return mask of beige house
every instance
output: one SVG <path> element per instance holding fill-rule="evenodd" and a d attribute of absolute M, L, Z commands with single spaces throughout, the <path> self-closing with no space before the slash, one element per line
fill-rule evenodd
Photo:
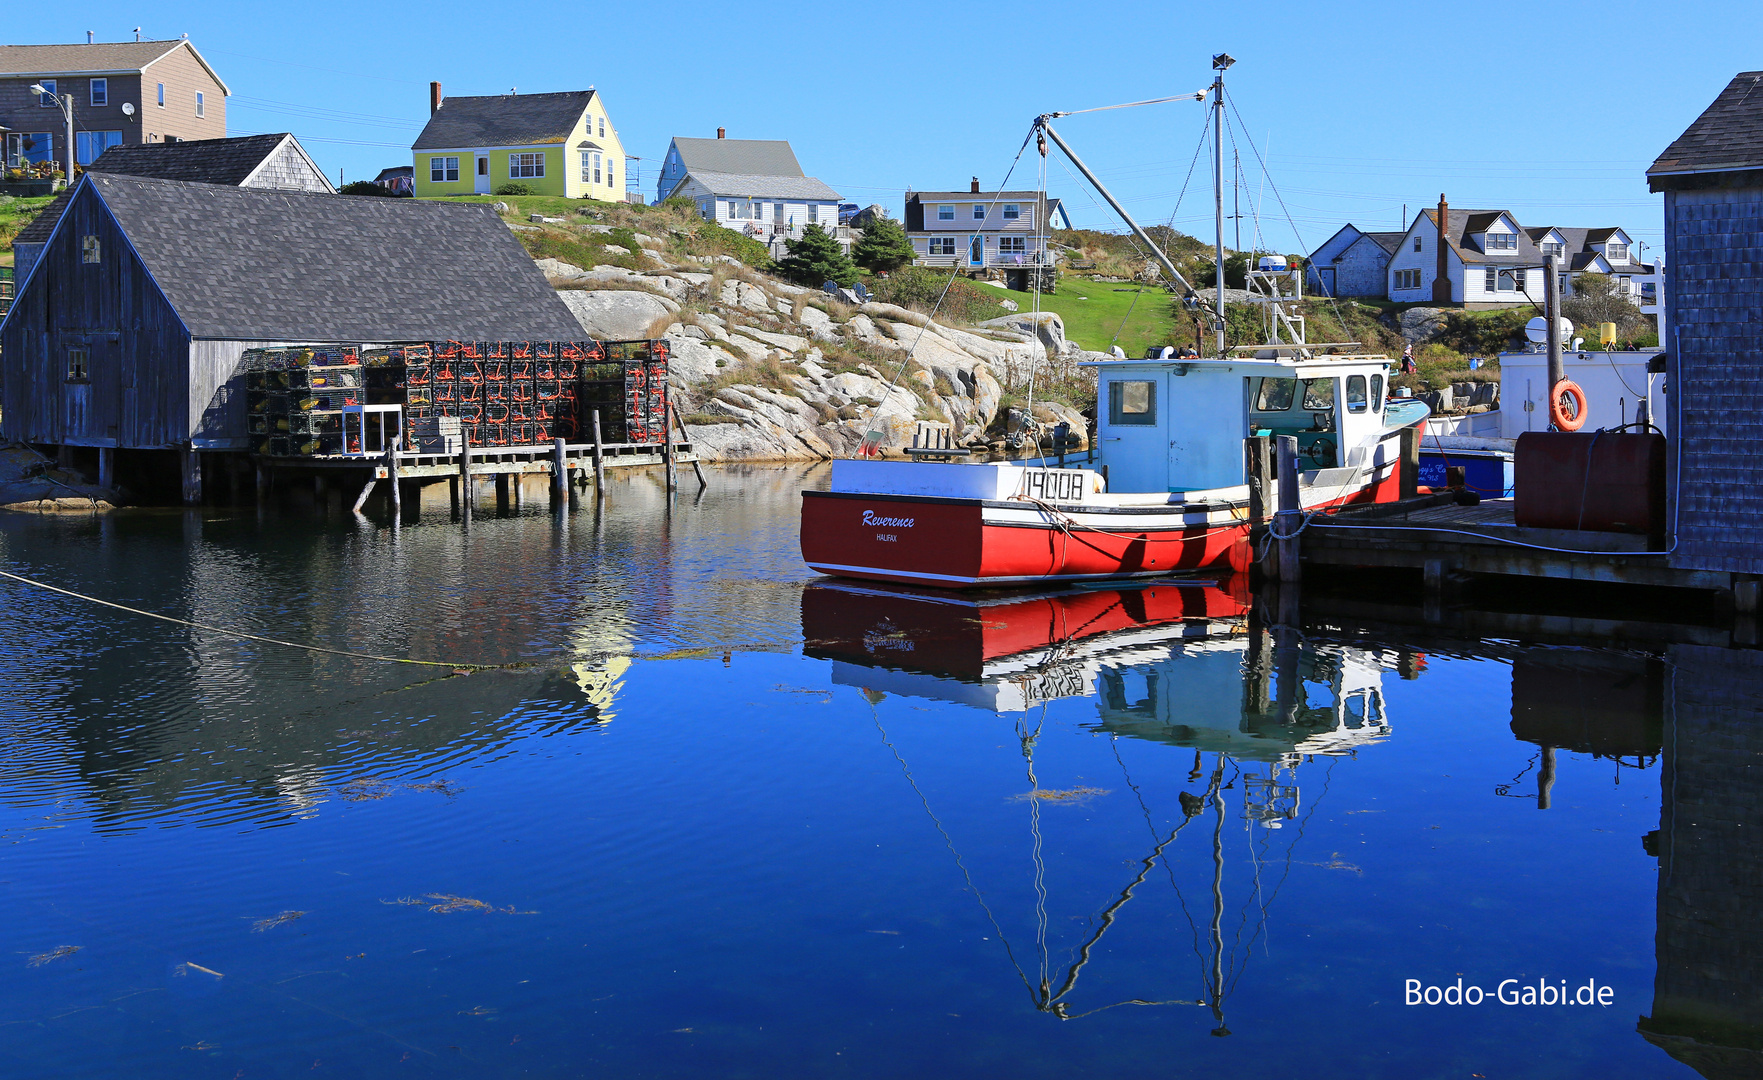
<path fill-rule="evenodd" d="M 72 96 L 75 162 L 79 166 L 91 165 L 109 146 L 222 138 L 226 135 L 226 101 L 229 89 L 187 39 L 58 45 L 0 45 L 0 135 L 4 135 L 4 163 L 6 170 L 27 169 L 43 162 L 66 163 L 66 119 L 56 99 L 30 92 L 35 84 L 58 96 Z"/>
<path fill-rule="evenodd" d="M 1051 227 L 1048 200 L 1038 191 L 982 191 L 976 178 L 965 192 L 909 192 L 905 201 L 904 228 L 916 252 L 915 265 L 957 267 L 973 271 L 1000 270 L 1011 288 L 1028 288 L 1032 270 L 1052 267 L 1046 244 Z"/>

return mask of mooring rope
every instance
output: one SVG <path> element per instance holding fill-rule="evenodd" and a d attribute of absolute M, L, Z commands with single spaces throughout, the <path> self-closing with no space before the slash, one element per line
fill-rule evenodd
<path fill-rule="evenodd" d="M 508 669 L 532 666 L 528 661 L 500 664 L 473 664 L 394 657 L 283 640 L 178 618 L 98 598 L 55 586 L 0 569 L 0 577 L 69 597 L 133 614 L 236 638 L 331 655 L 384 662 L 448 668 L 457 671 L 478 671 Z"/>

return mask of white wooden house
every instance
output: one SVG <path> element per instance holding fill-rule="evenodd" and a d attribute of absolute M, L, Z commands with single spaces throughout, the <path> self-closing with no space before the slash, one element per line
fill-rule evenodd
<path fill-rule="evenodd" d="M 715 139 L 677 137 L 672 140 L 658 180 L 658 202 L 678 196 L 693 200 L 703 218 L 778 246 L 786 239 L 799 239 L 807 225 L 818 225 L 849 246 L 850 234 L 839 232 L 838 213 L 841 195 L 822 181 L 804 174 L 787 140 L 735 140 L 725 138 L 725 129 L 719 128 Z"/>
<path fill-rule="evenodd" d="M 1438 207 L 1421 211 L 1401 238 L 1388 266 L 1387 299 L 1398 302 L 1426 302 L 1478 309 L 1542 303 L 1544 257 L 1555 254 L 1563 295 L 1571 295 L 1573 278 L 1585 272 L 1614 276 L 1622 292 L 1639 305 L 1651 284 L 1656 299 L 1658 275 L 1655 268 L 1637 260 L 1629 234 L 1619 228 L 1524 227 L 1506 210 L 1451 209 L 1442 195 Z"/>
<path fill-rule="evenodd" d="M 965 192 L 907 192 L 903 225 L 915 252 L 914 265 L 958 267 L 971 271 L 1000 270 L 1012 288 L 1025 288 L 1032 270 L 1049 270 L 1054 263 L 1047 246 L 1052 219 L 1048 200 L 1037 191 L 981 191 L 976 178 Z"/>

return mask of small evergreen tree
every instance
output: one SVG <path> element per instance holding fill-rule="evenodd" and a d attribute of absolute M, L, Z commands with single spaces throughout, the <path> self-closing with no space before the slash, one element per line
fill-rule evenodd
<path fill-rule="evenodd" d="M 909 264 L 914 260 L 916 254 L 901 224 L 889 218 L 878 217 L 865 227 L 863 237 L 853 246 L 851 257 L 855 263 L 874 272 L 887 272 Z"/>
<path fill-rule="evenodd" d="M 801 240 L 786 241 L 788 254 L 777 262 L 776 270 L 785 277 L 798 284 L 817 287 L 831 280 L 844 287 L 855 283 L 860 276 L 857 268 L 843 252 L 837 242 L 819 224 L 810 224 L 805 229 Z"/>

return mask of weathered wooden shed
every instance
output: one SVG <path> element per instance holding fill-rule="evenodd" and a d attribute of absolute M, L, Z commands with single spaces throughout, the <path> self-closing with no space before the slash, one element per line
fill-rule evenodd
<path fill-rule="evenodd" d="M 1656 160 L 1647 173 L 1651 190 L 1664 193 L 1666 284 L 1668 383 L 1673 413 L 1670 425 L 1672 519 L 1676 522 L 1673 567 L 1763 575 L 1763 414 L 1763 145 L 1763 71 L 1739 73 L 1709 107 Z"/>
<path fill-rule="evenodd" d="M 196 451 L 243 452 L 248 445 L 239 361 L 247 347 L 308 342 L 372 344 L 440 340 L 569 340 L 582 336 L 581 327 L 501 220 L 485 205 L 308 194 L 91 173 L 79 182 L 0 330 L 3 435 L 32 443 L 120 450 L 183 450 L 187 476 Z"/>

